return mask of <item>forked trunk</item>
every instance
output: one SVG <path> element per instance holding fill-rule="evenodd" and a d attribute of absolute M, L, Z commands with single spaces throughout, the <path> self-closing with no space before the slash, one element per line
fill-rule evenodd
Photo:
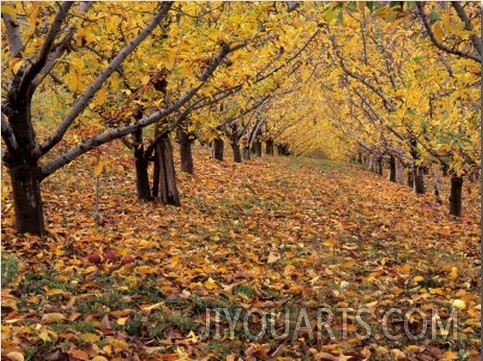
<path fill-rule="evenodd" d="M 154 179 L 153 192 L 155 197 L 160 199 L 163 204 L 179 206 L 181 205 L 178 192 L 176 185 L 176 180 L 172 148 L 170 140 L 168 135 L 164 135 L 159 141 L 156 146 L 155 155 Z"/>
<path fill-rule="evenodd" d="M 451 187 L 449 200 L 450 202 L 450 214 L 459 217 L 462 213 L 462 193 L 463 177 L 455 175 L 452 175 L 451 180 Z"/>

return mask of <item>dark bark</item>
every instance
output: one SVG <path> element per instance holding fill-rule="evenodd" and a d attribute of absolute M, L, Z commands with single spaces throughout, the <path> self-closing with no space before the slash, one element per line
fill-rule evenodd
<path fill-rule="evenodd" d="M 155 156 L 153 195 L 161 200 L 163 204 L 178 206 L 181 205 L 178 192 L 176 185 L 176 179 L 172 147 L 169 137 L 169 135 L 162 136 L 156 145 Z"/>
<path fill-rule="evenodd" d="M 38 166 L 38 160 L 41 156 L 40 150 L 35 144 L 35 134 L 31 119 L 31 100 L 32 94 L 29 92 L 22 94 L 12 90 L 9 94 L 9 109 L 10 138 L 4 138 L 7 144 L 7 151 L 4 156 L 3 161 L 8 166 L 13 190 L 15 221 L 16 230 L 21 233 L 29 233 L 37 235 L 43 235 L 45 231 L 44 225 L 43 210 L 40 184 L 41 180 L 40 176 L 41 172 Z"/>
<path fill-rule="evenodd" d="M 242 163 L 242 156 L 239 144 L 238 142 L 236 143 L 231 142 L 230 144 L 232 148 L 233 152 L 234 162 L 238 163 Z"/>
<path fill-rule="evenodd" d="M 287 156 L 289 156 L 290 155 L 289 146 L 287 143 L 283 143 L 281 144 L 277 144 L 277 149 L 278 155 Z"/>
<path fill-rule="evenodd" d="M 215 138 L 213 141 L 213 158 L 219 161 L 223 161 L 224 149 L 224 142 L 222 138 Z"/>
<path fill-rule="evenodd" d="M 378 157 L 376 163 L 377 168 L 376 169 L 376 173 L 382 176 L 383 174 L 383 157 L 381 156 L 382 157 Z"/>
<path fill-rule="evenodd" d="M 139 200 L 152 200 L 151 190 L 149 182 L 148 169 L 149 162 L 147 158 L 146 160 L 142 137 L 142 129 L 140 129 L 133 134 L 133 139 L 134 153 L 135 167 L 136 185 L 137 195 Z"/>
<path fill-rule="evenodd" d="M 181 170 L 190 174 L 194 174 L 194 169 L 192 151 L 192 144 L 194 139 L 190 139 L 189 134 L 184 131 L 182 127 L 178 127 L 176 132 L 180 147 Z"/>
<path fill-rule="evenodd" d="M 394 156 L 390 156 L 390 169 L 389 180 L 392 182 L 396 182 L 396 159 Z"/>
<path fill-rule="evenodd" d="M 248 146 L 244 146 L 243 149 L 243 158 L 246 160 L 250 160 L 251 158 L 251 150 Z"/>
<path fill-rule="evenodd" d="M 462 213 L 462 193 L 463 177 L 455 175 L 452 175 L 451 180 L 451 187 L 449 200 L 450 202 L 450 214 L 459 217 Z"/>
<path fill-rule="evenodd" d="M 17 232 L 24 233 L 29 233 L 37 235 L 43 235 L 45 231 L 39 176 L 38 178 L 39 169 L 35 162 L 34 164 L 23 164 L 12 166 L 9 171 L 12 184 L 15 215 L 15 225 Z"/>
<path fill-rule="evenodd" d="M 440 172 L 438 168 L 435 168 L 433 176 L 433 186 L 435 199 L 436 203 L 441 204 L 442 204 L 441 194 L 440 189 Z"/>
<path fill-rule="evenodd" d="M 263 156 L 262 155 L 262 145 L 261 141 L 258 140 L 254 142 L 253 145 L 252 149 L 253 153 L 259 157 Z"/>
<path fill-rule="evenodd" d="M 413 188 L 414 186 L 414 170 L 410 169 L 408 169 L 407 178 L 407 185 L 408 187 Z"/>
<path fill-rule="evenodd" d="M 424 194 L 425 192 L 424 179 L 424 174 L 423 169 L 420 168 L 422 167 L 415 167 L 414 174 L 415 174 L 414 179 L 414 189 L 416 194 Z"/>
<path fill-rule="evenodd" d="M 397 158 L 395 158 L 395 162 L 396 172 L 395 174 L 396 178 L 396 183 L 400 184 L 404 184 L 404 166 L 401 161 Z"/>
<path fill-rule="evenodd" d="M 274 155 L 274 141 L 272 139 L 268 139 L 267 141 L 266 139 L 266 154 L 269 155 Z"/>

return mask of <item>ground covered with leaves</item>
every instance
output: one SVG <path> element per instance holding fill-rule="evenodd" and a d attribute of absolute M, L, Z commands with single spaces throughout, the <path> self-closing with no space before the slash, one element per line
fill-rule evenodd
<path fill-rule="evenodd" d="M 204 153 L 195 157 L 196 175 L 177 174 L 183 204 L 180 208 L 136 201 L 132 157 L 118 149 L 116 159 L 111 160 L 101 176 L 100 201 L 101 226 L 96 227 L 92 216 L 95 198 L 94 158 L 87 157 L 46 180 L 43 189 L 48 237 L 17 236 L 13 228 L 13 213 L 7 176 L 3 175 L 2 230 L 2 360 L 245 360 L 480 360 L 480 197 L 478 184 L 465 185 L 464 216 L 455 220 L 448 215 L 447 204 L 437 205 L 430 194 L 417 196 L 406 186 L 394 184 L 354 166 L 303 158 L 264 158 L 240 164 L 213 161 Z M 92 253 L 102 255 L 100 264 L 88 261 Z"/>

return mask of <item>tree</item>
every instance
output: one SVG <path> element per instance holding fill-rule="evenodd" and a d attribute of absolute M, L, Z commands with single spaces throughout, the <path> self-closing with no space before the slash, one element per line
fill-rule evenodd
<path fill-rule="evenodd" d="M 131 19 L 145 25 L 132 39 L 126 41 L 108 62 L 103 62 L 103 67 L 96 77 L 92 75 L 83 78 L 80 59 L 75 60 L 76 53 L 72 51 L 72 41 L 79 28 L 85 29 L 99 23 L 87 21 L 83 14 L 93 8 L 83 3 L 74 9 L 74 3 L 66 2 L 58 6 L 51 3 L 42 4 L 34 3 L 28 4 L 26 10 L 21 3 L 2 5 L 2 17 L 7 35 L 8 44 L 2 48 L 8 49 L 9 59 L 8 68 L 4 70 L 7 80 L 5 97 L 2 101 L 2 137 L 7 148 L 3 161 L 9 169 L 13 187 L 13 194 L 17 231 L 24 233 L 44 234 L 44 228 L 40 182 L 51 174 L 81 155 L 105 143 L 132 133 L 164 118 L 179 109 L 197 93 L 232 49 L 224 42 L 219 45 L 217 53 L 208 61 L 196 84 L 192 84 L 180 97 L 138 120 L 128 124 L 120 125 L 91 136 L 44 164 L 39 165 L 39 159 L 47 154 L 62 140 L 69 129 L 92 102 L 94 97 L 110 77 L 124 61 L 159 25 L 162 20 L 166 18 L 172 6 L 171 1 L 160 4 L 147 3 L 143 5 L 155 10 L 153 16 L 149 19 L 142 18 L 146 13 L 135 12 L 139 16 Z M 34 124 L 31 115 L 32 98 L 42 83 L 55 68 L 64 54 L 74 57 L 62 70 L 71 78 L 71 84 L 79 95 L 54 132 L 41 143 L 37 143 Z M 40 19 L 46 35 L 42 38 L 42 31 L 33 31 L 29 24 L 23 25 L 16 20 L 16 10 L 31 14 L 33 23 Z M 98 4 L 98 10 L 93 17 L 103 16 L 106 4 Z M 86 79 L 89 83 L 84 90 L 82 83 Z"/>

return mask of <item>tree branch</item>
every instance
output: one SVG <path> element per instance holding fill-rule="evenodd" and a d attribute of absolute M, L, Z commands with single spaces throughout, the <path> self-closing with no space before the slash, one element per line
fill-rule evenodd
<path fill-rule="evenodd" d="M 4 21 L 9 48 L 10 56 L 13 58 L 20 57 L 20 54 L 23 49 L 23 44 L 20 32 L 19 25 L 16 19 L 14 19 L 9 15 L 3 12 L 0 14 Z M 3 5 L 6 6 L 8 5 Z"/>
<path fill-rule="evenodd" d="M 4 140 L 8 150 L 10 151 L 14 151 L 18 149 L 18 144 L 14 134 L 10 126 L 2 113 L 1 116 L 1 133 L 3 140 Z"/>
<path fill-rule="evenodd" d="M 166 108 L 157 111 L 148 116 L 143 118 L 136 122 L 116 128 L 108 130 L 91 138 L 85 140 L 73 148 L 46 164 L 41 170 L 41 179 L 44 179 L 54 172 L 72 161 L 81 155 L 103 144 L 122 137 L 165 118 L 174 112 L 179 109 L 191 99 L 206 82 L 221 63 L 224 58 L 231 50 L 227 44 L 222 44 L 219 51 L 213 58 L 210 64 L 199 78 L 203 79 L 199 85 L 191 89 Z M 173 122 L 170 126 L 175 127 L 177 123 Z"/>
<path fill-rule="evenodd" d="M 456 11 L 461 20 L 464 22 L 465 26 L 465 30 L 472 31 L 474 30 L 474 28 L 463 7 L 459 1 L 451 1 L 451 3 L 453 7 Z M 470 38 L 475 49 L 481 57 L 481 41 L 479 37 L 475 34 L 472 34 Z"/>
<path fill-rule="evenodd" d="M 51 149 L 61 140 L 73 122 L 87 107 L 91 98 L 95 95 L 109 77 L 119 66 L 125 59 L 152 31 L 157 25 L 167 14 L 173 2 L 164 2 L 160 10 L 151 20 L 148 24 L 130 43 L 126 44 L 122 50 L 114 57 L 105 70 L 101 73 L 81 96 L 77 100 L 73 106 L 69 114 L 65 116 L 55 133 L 48 138 L 41 144 L 40 149 L 42 154 L 46 154 Z"/>
<path fill-rule="evenodd" d="M 18 96 L 22 97 L 30 94 L 34 91 L 33 81 L 47 62 L 50 53 L 54 43 L 61 29 L 62 24 L 67 16 L 70 9 L 74 3 L 69 1 L 62 2 L 62 4 L 53 21 L 40 50 L 37 60 L 27 68 L 20 82 L 18 89 Z"/>
<path fill-rule="evenodd" d="M 416 2 L 416 6 L 422 22 L 425 29 L 432 43 L 439 49 L 445 52 L 455 55 L 473 60 L 481 64 L 481 56 L 469 52 L 465 52 L 458 49 L 451 48 L 439 42 L 436 38 L 432 29 L 428 21 L 427 16 L 424 11 L 423 4 L 422 2 Z"/>

